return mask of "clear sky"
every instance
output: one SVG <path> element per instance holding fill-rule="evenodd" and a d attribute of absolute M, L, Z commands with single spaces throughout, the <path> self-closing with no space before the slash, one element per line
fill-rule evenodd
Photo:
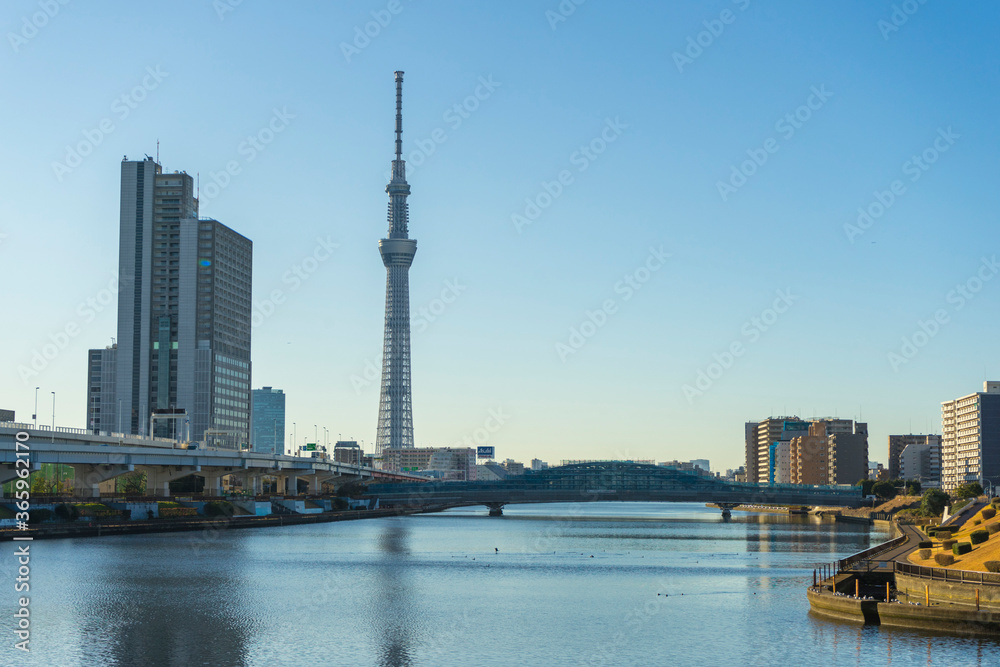
<path fill-rule="evenodd" d="M 709 459 L 716 470 L 743 463 L 743 421 L 781 414 L 859 418 L 870 423 L 870 459 L 885 462 L 888 433 L 940 432 L 940 401 L 980 390 L 984 379 L 1000 379 L 996 334 L 1000 327 L 996 176 L 1000 7 L 994 3 L 725 1 L 680 3 L 553 0 L 515 3 L 194 1 L 161 3 L 6 1 L 1 11 L 0 268 L 3 277 L 1 405 L 28 422 L 38 385 L 40 422 L 49 424 L 54 390 L 58 425 L 84 427 L 86 349 L 107 345 L 116 334 L 116 306 L 108 291 L 117 271 L 120 158 L 159 154 L 164 168 L 201 174 L 201 215 L 215 217 L 254 241 L 254 299 L 261 315 L 253 333 L 253 384 L 286 390 L 288 432 L 313 441 L 314 426 L 373 445 L 379 395 L 385 280 L 376 242 L 386 233 L 386 184 L 393 150 L 394 70 L 404 70 L 404 148 L 410 185 L 410 233 L 419 243 L 410 278 L 414 428 L 417 445 L 492 444 L 500 459 Z"/>

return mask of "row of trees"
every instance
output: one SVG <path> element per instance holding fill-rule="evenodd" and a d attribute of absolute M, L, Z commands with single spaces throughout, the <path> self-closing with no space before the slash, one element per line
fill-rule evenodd
<path fill-rule="evenodd" d="M 899 495 L 909 496 L 922 494 L 920 481 L 900 479 L 877 481 L 866 479 L 856 483 L 862 488 L 863 496 L 873 495 L 882 500 L 889 500 Z M 955 488 L 954 495 L 959 499 L 975 498 L 983 494 L 983 487 L 977 482 L 971 482 Z"/>
<path fill-rule="evenodd" d="M 878 498 L 884 500 L 888 500 L 900 495 L 920 495 L 921 491 L 921 486 L 920 481 L 900 479 L 878 481 L 867 479 L 859 480 L 856 485 L 861 486 L 864 496 L 874 495 Z"/>

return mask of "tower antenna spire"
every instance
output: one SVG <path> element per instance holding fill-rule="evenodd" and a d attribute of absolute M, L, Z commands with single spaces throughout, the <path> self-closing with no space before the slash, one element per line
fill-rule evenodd
<path fill-rule="evenodd" d="M 395 130 L 396 138 L 395 143 L 396 145 L 395 150 L 396 160 L 401 160 L 402 132 L 402 95 L 403 71 L 395 71 L 396 93 L 396 111 Z"/>
<path fill-rule="evenodd" d="M 392 177 L 385 189 L 389 197 L 388 212 L 388 235 L 379 242 L 379 250 L 387 271 L 385 325 L 381 390 L 376 438 L 376 456 L 381 458 L 386 448 L 410 448 L 414 447 L 412 416 L 412 396 L 410 378 L 410 321 L 408 274 L 417 246 L 416 240 L 408 237 L 408 209 L 407 198 L 411 191 L 405 177 L 405 163 L 402 157 L 402 91 L 403 71 L 396 71 L 396 137 L 395 158 L 392 163 Z"/>

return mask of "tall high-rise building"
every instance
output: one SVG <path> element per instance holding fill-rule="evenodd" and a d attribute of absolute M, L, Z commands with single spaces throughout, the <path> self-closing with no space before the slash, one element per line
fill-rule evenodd
<path fill-rule="evenodd" d="M 988 481 L 994 485 L 1000 484 L 1000 382 L 986 380 L 982 391 L 942 403 L 941 488 L 949 492 L 962 484 L 976 481 L 983 483 Z"/>
<path fill-rule="evenodd" d="M 936 442 L 908 443 L 899 455 L 899 478 L 919 481 L 923 488 L 932 488 L 940 486 L 941 471 L 940 466 L 940 443 Z"/>
<path fill-rule="evenodd" d="M 271 453 L 280 455 L 284 453 L 285 399 L 285 395 L 282 390 L 267 386 L 260 389 L 252 390 L 252 435 L 253 451 L 261 453 Z"/>
<path fill-rule="evenodd" d="M 193 440 L 211 440 L 215 446 L 239 447 L 250 441 L 250 377 L 252 242 L 216 220 L 199 218 L 193 179 L 184 172 L 164 173 L 160 164 L 148 157 L 140 161 L 123 160 L 121 168 L 118 328 L 117 347 L 112 355 L 106 349 L 98 360 L 91 353 L 87 396 L 108 394 L 113 383 L 114 400 L 109 405 L 102 397 L 99 418 L 88 401 L 88 415 L 100 430 L 119 430 L 132 434 L 177 437 L 189 434 Z M 185 412 L 187 424 L 174 420 L 159 420 L 151 434 L 153 413 L 174 413 Z M 102 369 L 101 378 L 95 384 L 93 371 L 99 361 Z"/>
<path fill-rule="evenodd" d="M 745 480 L 751 482 L 758 482 L 758 422 L 745 422 Z"/>
<path fill-rule="evenodd" d="M 826 422 L 816 421 L 809 424 L 808 434 L 793 438 L 790 443 L 791 475 L 791 483 L 807 485 L 824 485 L 828 483 L 829 477 L 829 439 Z"/>
<path fill-rule="evenodd" d="M 836 431 L 829 435 L 829 484 L 852 485 L 868 477 L 868 428 L 867 423 L 855 422 L 853 432 Z"/>
<path fill-rule="evenodd" d="M 94 433 L 124 433 L 123 426 L 120 422 L 116 402 L 116 369 L 117 345 L 113 344 L 103 349 L 92 349 L 88 351 L 87 429 Z"/>
<path fill-rule="evenodd" d="M 748 480 L 766 484 L 775 483 L 775 474 L 777 466 L 777 443 L 790 441 L 793 436 L 804 435 L 808 432 L 808 424 L 803 423 L 796 415 L 788 417 L 770 417 L 759 422 L 756 430 L 757 434 L 757 477 L 754 481 L 748 476 Z"/>
<path fill-rule="evenodd" d="M 382 379 L 379 412 L 376 435 L 376 457 L 381 456 L 384 449 L 413 448 L 412 403 L 410 368 L 410 321 L 408 273 L 416 251 L 416 240 L 408 238 L 408 209 L 407 198 L 411 191 L 405 177 L 405 163 L 402 157 L 402 92 L 403 72 L 398 70 L 395 74 L 396 92 L 395 158 L 392 162 L 392 177 L 385 190 L 389 196 L 388 213 L 388 237 L 379 241 L 379 248 L 387 273 Z"/>
<path fill-rule="evenodd" d="M 919 445 L 929 445 L 936 446 L 940 451 L 941 441 L 941 436 L 934 434 L 925 435 L 908 434 L 904 435 L 888 435 L 888 463 L 887 465 L 889 477 L 895 479 L 903 478 L 902 467 L 900 461 L 900 457 L 904 449 L 910 444 Z"/>

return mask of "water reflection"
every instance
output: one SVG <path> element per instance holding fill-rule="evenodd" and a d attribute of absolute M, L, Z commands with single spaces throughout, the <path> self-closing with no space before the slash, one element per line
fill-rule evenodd
<path fill-rule="evenodd" d="M 241 666 L 248 664 L 248 647 L 254 631 L 246 611 L 251 604 L 245 583 L 239 575 L 242 559 L 241 540 L 222 540 L 206 545 L 202 553 L 189 557 L 187 567 L 177 568 L 177 552 L 173 547 L 166 549 L 160 539 L 136 541 L 127 538 L 106 538 L 98 545 L 88 541 L 87 547 L 98 546 L 102 552 L 99 558 L 88 559 L 91 567 L 84 578 L 77 580 L 71 593 L 76 617 L 80 619 L 79 649 L 84 664 L 131 665 L 195 665 Z"/>
<path fill-rule="evenodd" d="M 370 619 L 377 634 L 375 641 L 378 647 L 378 663 L 384 667 L 407 667 L 413 664 L 414 638 L 418 629 L 418 619 L 414 607 L 414 596 L 409 579 L 410 554 L 408 525 L 404 519 L 397 518 L 385 522 L 384 527 L 377 539 L 377 547 L 380 555 L 374 580 L 374 595 Z"/>

